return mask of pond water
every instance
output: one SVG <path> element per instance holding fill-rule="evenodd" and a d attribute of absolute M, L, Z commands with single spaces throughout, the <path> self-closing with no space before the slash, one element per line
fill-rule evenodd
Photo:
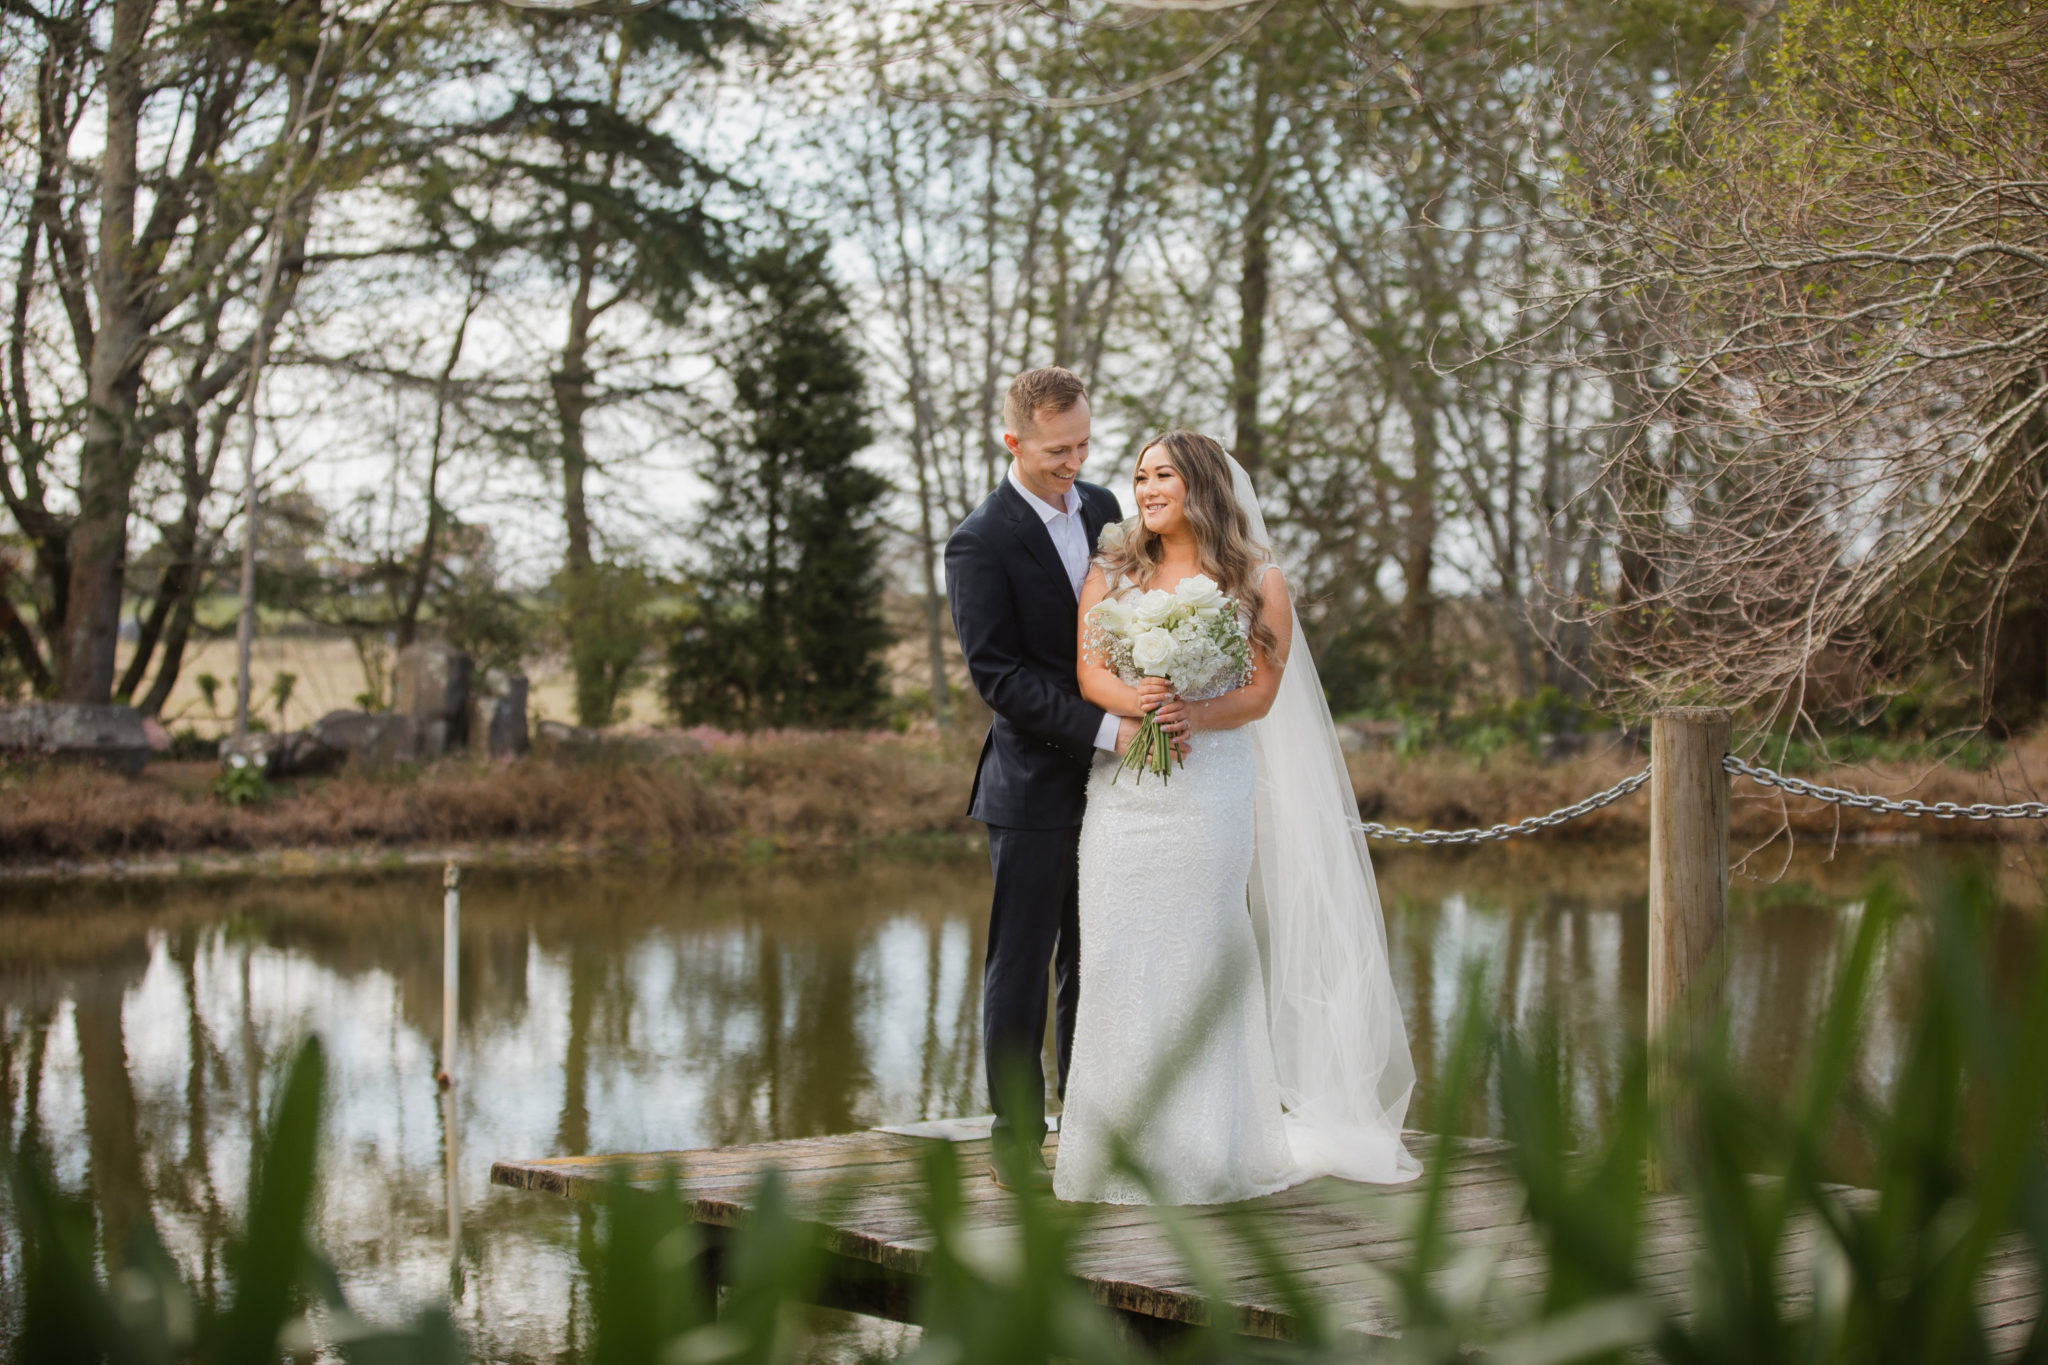
<path fill-rule="evenodd" d="M 741 1144 L 981 1111 L 978 987 L 988 876 L 981 859 L 877 859 L 717 869 L 638 864 L 470 871 L 464 878 L 455 1166 L 462 1235 L 450 1254 L 446 1123 L 434 1080 L 442 1030 L 439 874 L 293 880 L 11 885 L 0 889 L 0 1111 L 11 1138 L 39 1130 L 67 1187 L 88 1192 L 113 1237 L 146 1216 L 193 1275 L 217 1283 L 224 1240 L 239 1221 L 253 1135 L 297 1041 L 317 1032 L 330 1050 L 330 1106 L 318 1232 L 358 1309 L 381 1317 L 447 1298 L 484 1359 L 574 1359 L 588 1334 L 576 1247 L 593 1234 L 589 1214 L 556 1199 L 489 1187 L 493 1158 Z M 1552 844 L 1470 853 L 1399 851 L 1380 862 L 1393 960 L 1421 1078 L 1410 1119 L 1488 1133 L 1498 1122 L 1491 1095 L 1460 1096 L 1446 1111 L 1431 1086 L 1474 960 L 1489 1007 L 1503 1020 L 1557 1019 L 1581 1118 L 1599 1128 L 1643 1014 L 1646 939 L 1641 851 Z M 1825 998 L 1833 957 L 1852 930 L 1870 879 L 1987 865 L 2016 903 L 2039 902 L 2038 874 L 2020 850 L 1907 848 L 1799 858 L 1772 884 L 1739 883 L 1729 926 L 1735 1047 L 1753 1075 L 1786 1075 Z M 1865 1040 L 1864 1065 L 1880 1080 L 1893 1057 L 1920 934 L 1898 938 Z M 828 1332 L 848 1356 L 888 1347 L 887 1328 L 845 1319 Z M 0 1282 L 18 1283 L 18 1239 L 10 1216 L 0 1222 Z M 19 1308 L 0 1285 L 0 1318 Z"/>

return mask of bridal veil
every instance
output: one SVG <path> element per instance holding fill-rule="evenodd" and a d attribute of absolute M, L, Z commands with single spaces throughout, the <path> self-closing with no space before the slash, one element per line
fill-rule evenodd
<path fill-rule="evenodd" d="M 1296 1162 L 1312 1173 L 1374 1183 L 1396 1183 L 1420 1174 L 1420 1165 L 1404 1148 L 1400 1135 L 1415 1077 L 1391 972 L 1382 910 L 1349 776 L 1316 668 L 1296 614 L 1279 690 L 1266 717 L 1250 725 L 1256 755 L 1255 852 L 1249 887 L 1251 907 L 1263 941 L 1271 1038 L 1290 1145 Z M 1251 479 L 1232 458 L 1233 488 L 1260 547 L 1271 545 Z"/>

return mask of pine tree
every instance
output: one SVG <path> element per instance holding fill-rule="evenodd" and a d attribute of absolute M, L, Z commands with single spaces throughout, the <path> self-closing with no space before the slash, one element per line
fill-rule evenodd
<path fill-rule="evenodd" d="M 745 295 L 727 368 L 737 401 L 734 426 L 702 471 L 713 492 L 696 527 L 708 561 L 669 652 L 668 703 L 677 720 L 748 729 L 764 726 L 851 727 L 874 723 L 885 698 L 882 653 L 890 638 L 881 610 L 882 578 L 877 513 L 888 482 L 854 461 L 872 440 L 858 350 L 848 334 L 848 311 L 818 245 L 785 245 L 758 253 L 747 262 Z"/>

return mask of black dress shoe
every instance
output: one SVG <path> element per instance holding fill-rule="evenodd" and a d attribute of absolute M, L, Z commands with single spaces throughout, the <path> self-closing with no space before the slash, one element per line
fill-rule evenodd
<path fill-rule="evenodd" d="M 986 1168 L 989 1176 L 1000 1189 L 1014 1191 L 1024 1186 L 1043 1191 L 1050 1191 L 1052 1176 L 1041 1151 L 1033 1149 L 1014 1158 L 992 1159 Z"/>

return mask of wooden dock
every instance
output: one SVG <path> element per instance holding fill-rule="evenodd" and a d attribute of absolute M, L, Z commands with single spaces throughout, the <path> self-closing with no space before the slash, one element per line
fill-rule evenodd
<path fill-rule="evenodd" d="M 966 1180 L 966 1214 L 973 1231 L 997 1246 L 1015 1231 L 1015 1202 L 984 1175 L 989 1144 L 970 1120 L 951 1120 L 899 1129 L 708 1150 L 501 1161 L 492 1166 L 495 1184 L 579 1198 L 600 1196 L 614 1176 L 650 1186 L 668 1169 L 683 1173 L 686 1203 L 699 1224 L 713 1231 L 738 1226 L 764 1170 L 779 1167 L 798 1211 L 832 1205 L 833 1216 L 819 1225 L 834 1268 L 820 1301 L 877 1316 L 910 1322 L 929 1241 L 917 1207 L 925 1142 L 955 1140 Z M 1294 1269 L 1348 1333 L 1364 1339 L 1395 1335 L 1399 1327 L 1376 1267 L 1406 1257 L 1417 1186 L 1382 1191 L 1325 1179 L 1256 1202 Z M 1211 1309 L 1158 1216 L 1147 1208 L 1111 1208 L 1088 1227 L 1073 1267 L 1097 1301 L 1118 1313 L 1140 1339 L 1169 1339 L 1190 1324 L 1207 1323 Z M 1448 1227 L 1457 1247 L 1487 1247 L 1495 1256 L 1490 1302 L 1504 1311 L 1518 1295 L 1541 1293 L 1543 1258 L 1499 1141 L 1460 1139 L 1449 1183 Z M 1295 1336 L 1295 1323 L 1254 1268 L 1228 1263 L 1236 1238 L 1228 1218 L 1214 1209 L 1183 1210 L 1204 1245 L 1220 1249 L 1229 1291 L 1228 1315 L 1245 1334 L 1283 1340 Z M 1646 1287 L 1682 1314 L 1696 1237 L 1680 1196 L 1652 1195 L 1645 1219 Z M 2019 1350 L 2038 1311 L 2038 1294 L 2020 1249 L 2003 1249 L 1979 1290 L 1980 1309 L 2002 1355 Z M 1801 1234 L 1792 1248 L 1786 1271 L 1798 1283 L 1811 1234 Z M 1427 1156 L 1433 1141 L 1416 1134 L 1414 1149 Z"/>

